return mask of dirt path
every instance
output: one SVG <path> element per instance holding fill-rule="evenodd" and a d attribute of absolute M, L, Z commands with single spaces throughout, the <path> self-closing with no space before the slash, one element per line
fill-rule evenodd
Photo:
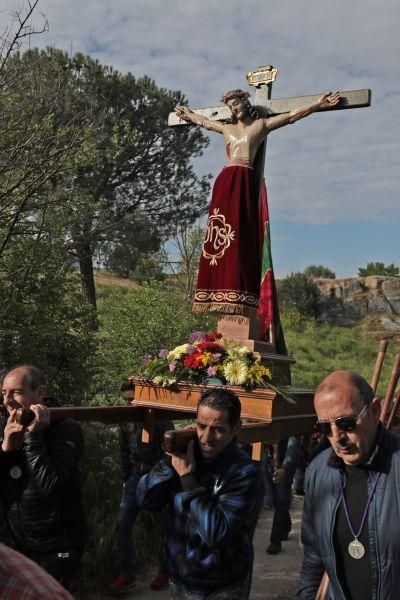
<path fill-rule="evenodd" d="M 266 553 L 265 549 L 269 541 L 269 536 L 273 514 L 272 510 L 263 509 L 257 528 L 255 538 L 255 559 L 252 591 L 249 600 L 287 600 L 295 598 L 297 588 L 298 574 L 302 557 L 302 551 L 300 545 L 300 530 L 302 503 L 302 499 L 294 497 L 291 512 L 293 528 L 288 541 L 283 543 L 283 550 L 279 555 L 271 556 Z M 148 586 L 154 573 L 152 572 L 141 576 L 133 589 L 119 597 L 129 600 L 170 600 L 168 591 L 157 592 L 151 591 Z"/>

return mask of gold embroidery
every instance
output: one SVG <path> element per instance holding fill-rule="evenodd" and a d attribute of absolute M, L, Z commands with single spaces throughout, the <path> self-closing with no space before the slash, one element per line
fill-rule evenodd
<path fill-rule="evenodd" d="M 203 290 L 199 289 L 195 293 L 194 301 L 204 303 L 215 303 L 222 304 L 227 303 L 238 304 L 244 304 L 257 307 L 259 302 L 259 297 L 248 292 L 231 290 L 217 290 L 213 291 Z"/>
<path fill-rule="evenodd" d="M 217 265 L 217 259 L 221 259 L 229 247 L 235 236 L 235 234 L 230 224 L 226 223 L 225 216 L 219 213 L 219 209 L 214 209 L 213 214 L 209 217 L 208 222 L 205 240 L 203 245 L 203 249 L 202 253 L 204 258 L 210 260 L 210 265 Z M 207 249 L 206 248 L 206 244 L 212 247 Z M 211 254 L 212 250 L 217 251 L 213 254 Z"/>

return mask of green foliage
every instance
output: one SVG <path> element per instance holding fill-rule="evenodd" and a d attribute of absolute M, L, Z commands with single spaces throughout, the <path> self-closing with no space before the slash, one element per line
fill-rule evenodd
<path fill-rule="evenodd" d="M 122 494 L 122 486 L 119 456 L 118 427 L 110 427 L 93 423 L 84 423 L 83 427 L 86 450 L 82 465 L 83 475 L 84 502 L 88 525 L 89 537 L 82 564 L 82 576 L 75 584 L 74 596 L 83 600 L 105 597 L 101 594 L 119 570 L 118 555 L 116 544 L 116 517 Z M 158 555 L 160 540 L 157 514 L 145 511 L 141 511 L 134 527 L 134 537 L 139 569 L 153 563 Z M 95 404 L 99 403 L 96 398 Z"/>
<path fill-rule="evenodd" d="M 315 316 L 316 312 L 316 303 L 320 294 L 319 290 L 310 277 L 303 273 L 292 273 L 279 283 L 278 294 L 280 304 L 284 310 L 295 310 L 306 316 Z"/>
<path fill-rule="evenodd" d="M 186 340 L 190 332 L 195 330 L 212 331 L 216 328 L 215 316 L 199 313 L 192 313 L 190 303 L 182 293 L 174 287 L 158 282 L 151 282 L 136 289 L 100 289 L 99 302 L 99 314 L 101 331 L 99 340 L 100 346 L 98 361 L 102 368 L 98 376 L 98 389 L 108 394 L 115 394 L 121 383 L 128 375 L 140 373 L 142 357 L 147 353 L 156 353 L 161 348 L 172 348 Z"/>
<path fill-rule="evenodd" d="M 313 388 L 320 382 L 322 378 L 334 370 L 341 369 L 348 369 L 358 372 L 369 381 L 371 380 L 379 345 L 378 341 L 357 328 L 344 328 L 325 324 L 321 325 L 316 324 L 300 330 L 285 329 L 285 337 L 290 355 L 294 356 L 296 363 L 291 367 L 292 377 L 292 382 L 295 387 L 304 387 Z M 381 377 L 381 384 L 378 392 L 384 394 L 388 383 L 396 349 L 395 345 L 390 344 Z"/>
<path fill-rule="evenodd" d="M 114 241 L 102 244 L 101 248 L 106 268 L 116 273 L 122 277 L 129 277 L 138 281 L 145 281 L 153 278 L 158 279 L 163 277 L 162 265 L 164 257 L 161 251 L 161 236 L 153 221 L 146 215 L 138 211 L 124 218 L 114 229 Z"/>
<path fill-rule="evenodd" d="M 93 370 L 94 339 L 88 328 L 91 311 L 83 300 L 79 291 L 79 282 L 69 267 L 63 249 L 47 240 L 27 237 L 11 244 L 3 254 L 0 266 L 0 365 L 6 367 L 25 362 L 34 364 L 43 370 L 48 380 L 51 392 L 67 403 L 79 404 L 88 391 L 90 376 Z"/>
<path fill-rule="evenodd" d="M 193 297 L 197 278 L 199 262 L 205 235 L 204 229 L 200 226 L 189 227 L 186 222 L 179 227 L 177 234 L 172 242 L 172 244 L 177 254 L 177 260 L 173 261 L 171 257 L 168 261 L 168 266 L 172 271 L 175 277 L 175 280 L 178 286 L 185 294 L 189 298 Z"/>
<path fill-rule="evenodd" d="M 332 270 L 325 266 L 321 265 L 309 265 L 304 271 L 305 275 L 311 278 L 323 278 L 336 279 L 336 274 Z"/>
<path fill-rule="evenodd" d="M 304 332 L 314 330 L 316 325 L 315 321 L 312 317 L 302 314 L 298 310 L 294 309 L 286 309 L 281 312 L 281 320 L 284 331 Z"/>
<path fill-rule="evenodd" d="M 397 268 L 393 263 L 386 266 L 383 262 L 369 262 L 365 268 L 359 268 L 358 273 L 358 277 L 365 277 L 373 275 L 378 276 L 383 276 L 390 277 L 399 276 L 400 271 L 398 266 Z"/>
<path fill-rule="evenodd" d="M 209 142 L 198 128 L 185 127 L 178 131 L 167 126 L 167 115 L 178 104 L 186 103 L 182 94 L 159 88 L 148 76 L 137 79 L 130 73 L 123 74 L 80 53 L 72 57 L 58 49 L 48 48 L 44 50 L 31 49 L 24 53 L 15 52 L 6 62 L 6 81 L 13 84 L 2 86 L 2 118 L 0 124 L 0 183 L 5 189 L 0 191 L 0 199 L 8 199 L 0 207 L 0 217 L 7 226 L 0 233 L 0 250 L 27 227 L 32 228 L 31 217 L 44 229 L 50 229 L 54 223 L 62 223 L 64 236 L 81 267 L 83 288 L 87 299 L 95 306 L 95 294 L 91 260 L 100 242 L 120 245 L 120 225 L 127 218 L 134 222 L 146 214 L 159 238 L 165 238 L 174 233 L 182 218 L 191 223 L 205 211 L 209 189 L 209 176 L 198 178 L 191 163 L 192 157 L 200 155 Z M 144 239 L 141 233 L 141 243 L 135 243 L 139 252 Z"/>

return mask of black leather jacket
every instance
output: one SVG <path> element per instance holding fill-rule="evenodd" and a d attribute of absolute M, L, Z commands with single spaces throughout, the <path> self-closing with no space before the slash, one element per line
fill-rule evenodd
<path fill-rule="evenodd" d="M 66 419 L 54 423 L 41 432 L 25 432 L 20 448 L 16 452 L 5 453 L 0 450 L 0 497 L 7 521 L 16 545 L 19 550 L 28 555 L 42 554 L 52 551 L 66 551 L 73 548 L 82 549 L 86 539 L 86 531 L 78 469 L 78 463 L 84 451 L 84 441 L 80 426 L 74 421 Z M 5 422 L 0 433 L 2 439 Z"/>

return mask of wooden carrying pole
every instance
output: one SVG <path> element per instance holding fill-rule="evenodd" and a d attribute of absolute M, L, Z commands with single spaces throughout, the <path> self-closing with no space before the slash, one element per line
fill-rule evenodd
<path fill-rule="evenodd" d="M 395 397 L 389 417 L 387 421 L 387 428 L 390 429 L 394 423 L 397 413 L 399 407 L 400 399 L 400 390 L 399 388 Z"/>
<path fill-rule="evenodd" d="M 384 361 L 387 348 L 388 344 L 388 340 L 381 340 L 380 343 L 374 370 L 373 376 L 370 384 L 372 389 L 375 395 L 377 389 L 382 368 Z"/>
<path fill-rule="evenodd" d="M 386 394 L 385 398 L 382 405 L 380 419 L 382 423 L 385 423 L 390 409 L 390 405 L 398 382 L 400 374 L 400 354 L 395 354 L 394 361 L 389 383 Z"/>

